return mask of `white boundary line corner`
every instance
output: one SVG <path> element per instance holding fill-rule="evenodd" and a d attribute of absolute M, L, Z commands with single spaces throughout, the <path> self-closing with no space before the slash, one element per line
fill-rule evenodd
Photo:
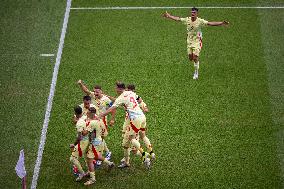
<path fill-rule="evenodd" d="M 43 124 L 41 135 L 40 142 L 38 149 L 37 158 L 34 169 L 33 177 L 31 187 L 31 189 L 36 189 L 39 175 L 42 158 L 45 144 L 48 125 L 52 108 L 52 104 L 56 86 L 57 78 L 58 73 L 61 60 L 61 57 L 63 49 L 65 36 L 66 33 L 69 16 L 71 5 L 72 0 L 67 0 L 67 4 L 65 12 L 64 18 L 59 45 L 56 58 L 56 62 L 54 68 L 52 80 L 50 88 L 50 91 L 46 108 L 45 117 Z"/>

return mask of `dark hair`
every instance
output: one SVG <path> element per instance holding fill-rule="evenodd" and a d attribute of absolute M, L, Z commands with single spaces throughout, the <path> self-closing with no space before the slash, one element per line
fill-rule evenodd
<path fill-rule="evenodd" d="M 94 89 L 100 89 L 101 90 L 102 89 L 100 85 L 96 85 L 95 84 Z"/>
<path fill-rule="evenodd" d="M 135 85 L 133 84 L 129 84 L 127 85 L 127 89 L 128 89 L 132 91 L 136 90 L 135 89 Z"/>
<path fill-rule="evenodd" d="M 77 106 L 74 107 L 74 111 L 76 115 L 78 115 L 82 114 L 82 108 L 81 107 L 77 105 Z"/>
<path fill-rule="evenodd" d="M 123 82 L 117 81 L 116 84 L 117 88 L 124 89 L 125 89 L 125 84 Z"/>
<path fill-rule="evenodd" d="M 194 7 L 193 6 L 192 11 L 194 11 L 198 12 L 198 8 Z"/>
<path fill-rule="evenodd" d="M 89 110 L 91 113 L 95 114 L 96 112 L 96 108 L 94 107 L 90 107 Z"/>
<path fill-rule="evenodd" d="M 84 96 L 83 99 L 85 101 L 90 101 L 91 99 L 91 97 L 87 95 L 88 96 Z"/>

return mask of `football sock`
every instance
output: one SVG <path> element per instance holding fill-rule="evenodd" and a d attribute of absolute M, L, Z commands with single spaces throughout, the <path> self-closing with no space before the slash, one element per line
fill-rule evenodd
<path fill-rule="evenodd" d="M 199 60 L 198 62 L 194 62 L 195 74 L 198 74 L 199 66 Z"/>
<path fill-rule="evenodd" d="M 105 139 L 104 142 L 104 150 L 105 152 L 109 152 L 109 150 L 107 146 Z"/>
<path fill-rule="evenodd" d="M 149 155 L 149 153 L 145 152 L 144 151 L 141 155 L 143 156 L 141 156 L 142 158 L 143 163 L 145 160 Z"/>
<path fill-rule="evenodd" d="M 150 153 L 152 150 L 152 146 L 149 139 L 147 139 L 149 138 L 145 136 L 143 139 L 143 141 L 147 148 Z"/>
<path fill-rule="evenodd" d="M 71 162 L 77 167 L 80 174 L 83 174 L 84 172 L 82 167 L 80 163 L 76 157 L 71 156 L 70 159 Z"/>
<path fill-rule="evenodd" d="M 129 158 L 130 154 L 129 147 L 128 149 L 124 149 L 124 153 L 125 161 L 126 164 L 129 164 Z"/>
<path fill-rule="evenodd" d="M 92 180 L 96 180 L 95 176 L 95 172 L 93 171 L 94 172 L 90 172 L 90 177 Z"/>

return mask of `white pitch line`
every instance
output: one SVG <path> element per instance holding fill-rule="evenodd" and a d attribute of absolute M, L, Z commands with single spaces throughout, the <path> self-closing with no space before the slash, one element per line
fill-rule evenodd
<path fill-rule="evenodd" d="M 73 7 L 70 9 L 75 10 L 139 10 L 156 9 L 189 9 L 193 7 Z M 206 9 L 284 9 L 284 6 L 264 6 L 266 7 L 258 6 L 253 7 L 249 6 L 242 6 L 236 7 L 232 6 L 220 7 L 209 6 L 207 7 L 199 7 L 197 8 Z"/>
<path fill-rule="evenodd" d="M 40 56 L 45 57 L 53 57 L 55 55 L 53 54 L 40 54 Z"/>
<path fill-rule="evenodd" d="M 46 139 L 47 130 L 51 111 L 52 107 L 53 98 L 54 96 L 58 73 L 61 60 L 61 57 L 63 49 L 65 36 L 66 33 L 69 16 L 71 5 L 72 0 L 67 0 L 67 4 L 65 13 L 63 25 L 61 33 L 60 41 L 57 53 L 56 62 L 54 68 L 50 91 L 47 104 L 43 126 L 41 135 L 40 144 L 38 149 L 38 153 L 36 163 L 34 168 L 34 172 L 31 187 L 31 189 L 36 189 L 37 185 L 42 158 L 43 153 Z"/>

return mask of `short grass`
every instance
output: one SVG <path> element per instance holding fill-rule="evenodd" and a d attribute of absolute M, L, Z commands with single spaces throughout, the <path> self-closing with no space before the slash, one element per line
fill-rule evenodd
<path fill-rule="evenodd" d="M 280 64 L 282 43 L 270 34 L 272 30 L 281 36 L 283 32 L 283 20 L 275 21 L 268 27 L 267 16 L 277 18 L 284 14 L 282 10 L 268 13 L 255 10 L 217 10 L 203 9 L 200 16 L 210 20 L 229 20 L 232 24 L 228 28 L 210 27 L 204 29 L 204 47 L 201 54 L 200 80 L 196 81 L 192 80 L 193 67 L 188 62 L 186 56 L 185 29 L 183 25 L 160 18 L 163 10 L 115 11 L 71 11 L 53 107 L 39 180 L 37 188 L 84 188 L 83 183 L 75 183 L 70 170 L 68 145 L 74 141 L 75 133 L 71 120 L 73 106 L 81 102 L 82 94 L 76 84 L 77 79 L 83 79 L 90 88 L 95 84 L 101 84 L 105 92 L 114 95 L 114 81 L 119 80 L 136 84 L 138 93 L 149 106 L 151 111 L 147 115 L 149 134 L 158 158 L 150 171 L 145 171 L 138 158 L 133 158 L 133 167 L 127 170 L 116 169 L 109 173 L 101 169 L 97 171 L 97 183 L 95 187 L 102 188 L 280 188 L 282 180 L 279 159 L 281 135 L 276 137 L 283 129 L 281 118 L 281 96 L 278 100 L 275 95 L 282 91 L 283 68 Z M 5 188 L 17 188 L 19 183 L 13 170 L 17 160 L 19 149 L 25 148 L 27 159 L 28 181 L 31 181 L 50 82 L 54 60 L 39 58 L 37 54 L 49 52 L 56 53 L 65 3 L 46 3 L 34 1 L 32 7 L 25 7 L 26 1 L 14 10 L 15 4 L 5 3 L 7 9 L 13 17 L 5 13 L 1 23 L 10 26 L 3 29 L 1 41 L 8 42 L 6 47 L 1 49 L 1 55 L 3 90 L 3 100 L 1 105 L 2 123 L 4 129 L 1 133 L 1 143 L 10 143 L 1 146 L 2 167 L 1 185 Z M 169 2 L 131 1 L 109 2 L 74 1 L 72 6 L 188 6 L 184 0 L 178 3 Z M 118 115 L 115 127 L 111 128 L 108 143 L 113 153 L 113 159 L 117 164 L 122 156 L 120 131 L 123 120 L 123 110 Z M 274 49 L 274 62 L 278 62 L 278 72 L 273 71 L 273 66 L 269 66 L 269 54 L 266 50 L 266 46 Z M 236 5 L 236 2 L 210 1 L 203 5 Z M 187 15 L 187 10 L 168 10 L 177 15 Z M 258 1 L 242 1 L 242 5 L 257 5 Z M 30 14 L 39 16 L 31 21 Z M 268 34 L 273 44 L 265 40 Z M 23 27 L 15 27 L 18 23 L 23 23 Z M 271 71 L 277 80 L 271 78 Z M 281 0 L 273 3 L 282 4 Z M 17 104 L 16 109 L 10 107 Z"/>

